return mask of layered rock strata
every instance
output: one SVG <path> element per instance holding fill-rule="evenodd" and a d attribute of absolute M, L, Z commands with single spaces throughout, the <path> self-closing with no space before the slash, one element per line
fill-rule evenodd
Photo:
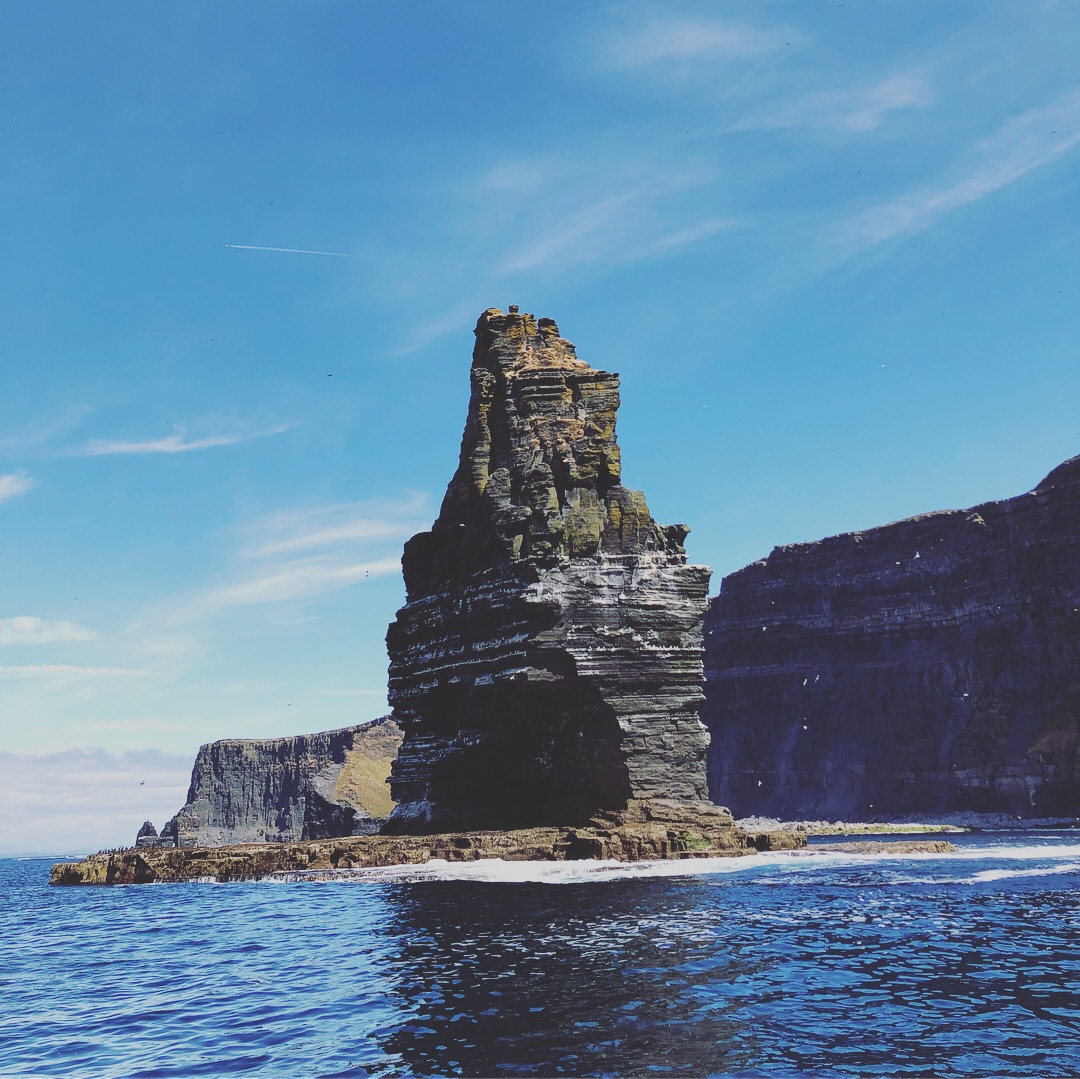
<path fill-rule="evenodd" d="M 733 830 L 727 812 L 715 806 L 688 807 L 685 803 L 659 800 L 624 811 L 606 813 L 579 827 L 545 827 L 519 830 L 422 835 L 368 835 L 308 842 L 172 849 L 152 848 L 99 853 L 76 863 L 54 864 L 50 883 L 57 885 L 108 885 L 212 880 L 222 882 L 280 876 L 296 880 L 317 879 L 335 871 L 425 863 L 433 859 L 454 862 L 499 859 L 506 861 L 559 861 L 593 859 L 624 861 L 740 856 L 768 850 L 790 850 L 805 846 L 805 838 L 782 832 L 749 835 Z"/>
<path fill-rule="evenodd" d="M 138 846 L 214 846 L 237 843 L 294 841 L 375 833 L 393 809 L 387 782 L 391 764 L 401 742 L 401 730 L 389 716 L 368 723 L 321 733 L 273 739 L 227 739 L 202 746 L 196 757 L 186 803 L 156 838 L 143 825 Z"/>
<path fill-rule="evenodd" d="M 405 738 L 389 782 L 396 805 L 388 827 L 398 832 L 561 824 L 583 821 L 598 809 L 617 809 L 658 797 L 693 803 L 707 797 L 705 760 L 708 737 L 696 713 L 702 698 L 702 628 L 709 569 L 686 564 L 684 525 L 661 527 L 652 519 L 643 495 L 624 486 L 615 428 L 619 399 L 619 376 L 589 367 L 551 321 L 510 309 L 507 314 L 491 308 L 478 319 L 471 377 L 471 395 L 459 463 L 433 528 L 407 542 L 402 561 L 408 600 L 388 632 L 390 701 Z"/>
<path fill-rule="evenodd" d="M 857 820 L 888 814 L 1000 811 L 1023 818 L 1080 815 L 1080 456 L 1064 463 L 1028 494 L 968 510 L 932 513 L 867 531 L 786 547 L 724 579 L 706 620 L 707 723 L 713 735 L 709 777 L 714 798 L 737 806 L 741 814 Z"/>

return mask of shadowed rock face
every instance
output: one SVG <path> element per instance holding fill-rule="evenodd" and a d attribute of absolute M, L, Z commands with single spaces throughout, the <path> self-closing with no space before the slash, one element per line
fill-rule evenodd
<path fill-rule="evenodd" d="M 197 754 L 186 804 L 162 830 L 160 843 L 153 844 L 148 834 L 141 845 L 214 846 L 236 843 L 296 841 L 375 833 L 393 808 L 385 781 L 401 740 L 401 731 L 389 716 L 369 723 L 321 733 L 274 739 L 228 739 L 202 746 Z"/>
<path fill-rule="evenodd" d="M 710 781 L 714 797 L 738 807 L 740 814 L 858 820 L 873 814 L 949 811 L 1005 812 L 1034 817 L 1080 814 L 1080 458 L 1072 458 L 1026 495 L 969 510 L 934 513 L 863 532 L 775 549 L 769 557 L 725 578 L 706 619 L 707 723 L 711 731 Z"/>
<path fill-rule="evenodd" d="M 388 630 L 391 705 L 406 735 L 390 779 L 396 807 L 388 826 L 397 831 L 512 827 L 583 820 L 598 809 L 619 809 L 636 800 L 659 797 L 689 801 L 706 798 L 705 757 L 708 737 L 697 716 L 702 678 L 700 630 L 709 579 L 708 568 L 686 565 L 685 526 L 660 527 L 652 518 L 642 494 L 623 487 L 615 424 L 619 404 L 618 377 L 585 364 L 550 320 L 490 309 L 478 321 L 471 379 L 472 391 L 459 464 L 432 529 L 409 540 L 402 560 L 408 600 Z"/>

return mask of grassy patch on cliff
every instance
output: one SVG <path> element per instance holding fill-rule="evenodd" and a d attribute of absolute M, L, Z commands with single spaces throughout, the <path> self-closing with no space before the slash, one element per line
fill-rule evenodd
<path fill-rule="evenodd" d="M 387 783 L 393 758 L 370 758 L 353 750 L 348 755 L 336 783 L 335 794 L 337 799 L 359 807 L 374 817 L 388 817 L 394 806 Z"/>

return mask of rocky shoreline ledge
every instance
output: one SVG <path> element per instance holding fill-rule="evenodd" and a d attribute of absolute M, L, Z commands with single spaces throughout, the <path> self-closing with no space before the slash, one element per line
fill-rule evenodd
<path fill-rule="evenodd" d="M 745 817 L 735 820 L 735 826 L 746 832 L 764 832 L 781 831 L 810 836 L 837 836 L 895 834 L 955 833 L 989 831 L 1028 831 L 1069 828 L 1080 828 L 1080 818 L 1071 817 L 1021 818 L 1011 814 L 997 813 L 956 813 L 920 816 L 911 815 L 894 819 L 880 819 L 868 822 L 835 820 L 787 820 L 758 816 Z"/>
<path fill-rule="evenodd" d="M 54 864 L 50 882 L 55 885 L 105 885 L 212 880 L 220 882 L 260 879 L 277 873 L 422 864 L 434 859 L 457 862 L 496 858 L 508 861 L 555 861 L 593 859 L 631 862 L 653 860 L 752 855 L 761 851 L 793 850 L 805 847 L 805 837 L 784 831 L 748 833 L 733 827 L 729 812 L 719 807 L 670 804 L 658 800 L 623 811 L 598 814 L 583 826 L 541 827 L 512 830 L 483 830 L 421 835 L 365 835 L 301 842 L 239 844 L 215 847 L 142 848 L 92 854 L 79 862 Z"/>
<path fill-rule="evenodd" d="M 60 886 L 250 881 L 287 873 L 311 874 L 299 879 L 318 880 L 318 871 L 416 865 L 436 860 L 462 862 L 496 859 L 507 861 L 570 861 L 588 859 L 632 862 L 661 860 L 751 856 L 764 851 L 786 850 L 808 857 L 830 852 L 866 855 L 902 855 L 918 853 L 950 853 L 957 848 L 946 840 L 902 841 L 873 841 L 805 847 L 802 837 L 776 832 L 747 836 L 748 845 L 719 847 L 703 846 L 704 837 L 670 832 L 662 836 L 650 829 L 624 827 L 615 829 L 571 828 L 543 828 L 504 832 L 478 832 L 423 836 L 363 836 L 298 843 L 246 844 L 213 848 L 137 849 L 91 855 L 77 863 L 55 863 L 49 883 Z"/>
<path fill-rule="evenodd" d="M 800 854 L 834 853 L 878 855 L 898 855 L 954 852 L 958 849 L 954 844 L 946 840 L 905 840 L 895 841 L 867 840 L 852 842 L 819 844 L 800 850 Z"/>
<path fill-rule="evenodd" d="M 588 859 L 630 862 L 748 856 L 767 851 L 789 851 L 809 857 L 828 852 L 889 855 L 950 852 L 957 849 L 946 840 L 874 841 L 807 847 L 805 836 L 783 831 L 744 833 L 724 824 L 723 811 L 718 809 L 715 824 L 668 820 L 608 821 L 597 819 L 582 827 L 549 827 L 502 831 L 479 831 L 424 835 L 368 835 L 302 842 L 241 844 L 219 847 L 143 848 L 93 854 L 78 862 L 55 863 L 49 883 L 60 886 L 249 881 L 287 873 L 312 874 L 304 879 L 318 879 L 318 872 L 424 864 L 437 859 L 450 863 L 497 859 L 505 861 L 571 861 Z"/>

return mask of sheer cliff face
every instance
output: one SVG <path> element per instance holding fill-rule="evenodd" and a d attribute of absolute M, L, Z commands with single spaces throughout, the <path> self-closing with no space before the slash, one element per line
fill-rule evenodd
<path fill-rule="evenodd" d="M 623 487 L 615 428 L 619 378 L 581 362 L 554 323 L 511 309 L 509 314 L 490 309 L 478 321 L 472 371 L 472 391 L 459 464 L 433 528 L 409 540 L 402 560 L 408 600 L 389 629 L 390 701 L 406 736 L 390 780 L 396 807 L 389 826 L 403 831 L 566 822 L 649 797 L 697 800 L 706 796 L 705 761 L 707 735 L 697 716 L 702 675 L 700 634 L 710 571 L 685 564 L 685 526 L 660 527 L 653 521 L 642 494 Z"/>
<path fill-rule="evenodd" d="M 197 755 L 185 807 L 162 829 L 162 837 L 183 846 L 213 846 L 232 843 L 302 840 L 375 833 L 392 808 L 386 780 L 402 734 L 392 719 L 385 718 L 366 724 L 322 733 L 275 739 L 225 740 L 202 746 Z"/>
<path fill-rule="evenodd" d="M 863 532 L 777 549 L 768 558 L 725 578 L 706 619 L 707 723 L 712 733 L 710 782 L 714 796 L 744 814 L 759 813 L 789 818 L 861 818 L 869 814 L 956 810 L 1005 811 L 1024 816 L 1075 815 L 1080 807 L 1080 459 L 1074 457 L 1026 495 L 969 510 L 934 513 Z"/>

